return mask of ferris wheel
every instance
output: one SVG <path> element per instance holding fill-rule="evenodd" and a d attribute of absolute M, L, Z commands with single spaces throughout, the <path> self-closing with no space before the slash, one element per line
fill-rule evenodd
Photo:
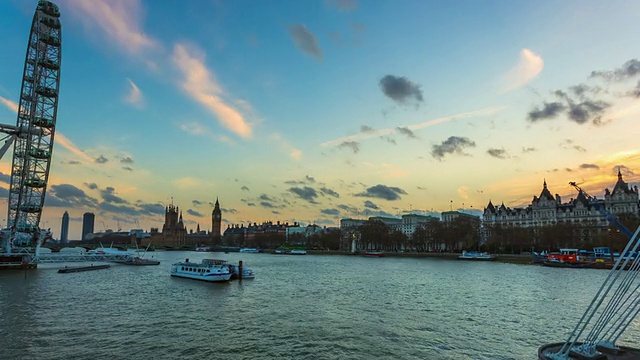
<path fill-rule="evenodd" d="M 1 158 L 12 144 L 13 154 L 8 204 L 7 226 L 3 234 L 5 238 L 5 250 L 10 253 L 12 248 L 20 248 L 33 247 L 42 242 L 48 232 L 40 230 L 39 225 L 43 208 L 50 167 L 57 113 L 61 58 L 61 27 L 59 9 L 53 2 L 39 0 L 32 22 L 26 54 L 18 110 L 16 126 L 0 125 L 0 132 L 5 133 L 4 144 L 0 149 Z"/>

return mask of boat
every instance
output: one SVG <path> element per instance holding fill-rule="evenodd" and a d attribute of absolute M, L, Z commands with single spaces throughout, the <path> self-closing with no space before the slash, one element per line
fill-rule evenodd
<path fill-rule="evenodd" d="M 214 259 L 203 259 L 201 263 L 197 263 L 189 262 L 189 258 L 185 262 L 172 263 L 171 272 L 171 276 L 186 278 L 211 282 L 221 282 L 230 280 L 232 273 L 226 261 Z"/>
<path fill-rule="evenodd" d="M 384 257 L 384 253 L 383 252 L 375 251 L 368 251 L 363 254 L 366 257 Z"/>
<path fill-rule="evenodd" d="M 89 271 L 104 269 L 110 268 L 110 265 L 106 264 L 103 264 L 99 265 L 93 265 L 87 266 L 71 267 L 65 266 L 65 267 L 58 270 L 58 273 L 71 273 Z"/>
<path fill-rule="evenodd" d="M 306 250 L 297 249 L 293 249 L 288 253 L 291 255 L 305 255 L 307 254 Z"/>
<path fill-rule="evenodd" d="M 287 249 L 275 249 L 274 254 L 287 254 Z"/>
<path fill-rule="evenodd" d="M 255 273 L 252 269 L 243 266 L 242 271 L 242 279 L 254 279 L 255 277 Z M 240 274 L 239 267 L 238 265 L 233 265 L 229 264 L 228 266 L 232 273 L 231 279 L 235 279 L 240 278 Z"/>
<path fill-rule="evenodd" d="M 260 250 L 256 248 L 242 248 L 238 251 L 244 253 L 256 253 L 260 252 Z"/>
<path fill-rule="evenodd" d="M 496 255 L 485 252 L 469 251 L 470 252 L 464 251 L 458 257 L 459 260 L 464 260 L 485 261 L 493 261 L 497 259 Z"/>
<path fill-rule="evenodd" d="M 151 259 L 147 259 L 140 257 L 134 257 L 129 260 L 123 261 L 119 261 L 117 262 L 125 265 L 138 266 L 159 265 L 161 261 Z"/>
<path fill-rule="evenodd" d="M 109 247 L 110 248 L 101 247 L 95 248 L 97 249 L 87 251 L 86 254 L 89 255 L 128 255 L 135 256 L 138 252 L 134 250 L 121 250 L 117 248 Z"/>

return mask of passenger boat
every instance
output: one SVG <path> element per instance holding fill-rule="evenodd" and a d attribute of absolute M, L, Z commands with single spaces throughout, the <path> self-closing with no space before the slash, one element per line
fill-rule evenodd
<path fill-rule="evenodd" d="M 197 263 L 189 262 L 189 258 L 185 262 L 172 263 L 171 272 L 171 276 L 186 278 L 211 282 L 221 282 L 230 280 L 232 273 L 226 261 L 213 259 L 203 259 L 201 263 Z"/>
<path fill-rule="evenodd" d="M 289 252 L 290 255 L 305 255 L 307 254 L 306 250 L 296 249 L 294 249 Z"/>
<path fill-rule="evenodd" d="M 363 254 L 366 257 L 384 257 L 384 253 L 383 252 L 375 251 L 368 251 Z"/>
<path fill-rule="evenodd" d="M 485 252 L 469 251 L 470 252 L 464 251 L 458 257 L 459 260 L 465 260 L 486 261 L 493 261 L 497 259 L 496 255 Z"/>

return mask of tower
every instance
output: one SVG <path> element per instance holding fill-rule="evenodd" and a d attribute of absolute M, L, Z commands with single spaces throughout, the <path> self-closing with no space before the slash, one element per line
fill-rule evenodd
<path fill-rule="evenodd" d="M 218 199 L 217 197 L 214 208 L 212 212 L 212 230 L 211 234 L 212 240 L 215 240 L 220 238 L 221 230 L 221 212 Z"/>
<path fill-rule="evenodd" d="M 60 234 L 60 244 L 64 244 L 68 243 L 68 239 L 69 221 L 69 215 L 67 211 L 65 211 L 62 217 L 61 231 Z"/>
<path fill-rule="evenodd" d="M 86 235 L 94 232 L 94 228 L 95 216 L 92 212 L 87 212 L 83 214 L 82 236 L 81 240 L 85 240 Z"/>

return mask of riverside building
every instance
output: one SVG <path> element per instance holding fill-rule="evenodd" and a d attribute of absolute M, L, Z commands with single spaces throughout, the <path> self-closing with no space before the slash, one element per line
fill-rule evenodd
<path fill-rule="evenodd" d="M 503 204 L 496 206 L 490 201 L 484 210 L 483 215 L 484 236 L 488 236 L 493 226 L 512 227 L 539 228 L 563 223 L 576 225 L 584 230 L 583 238 L 588 239 L 599 233 L 606 234 L 609 224 L 605 216 L 598 210 L 602 207 L 618 217 L 623 214 L 628 214 L 634 217 L 638 217 L 640 207 L 638 190 L 637 186 L 631 187 L 623 179 L 622 174 L 618 170 L 618 179 L 611 192 L 607 187 L 604 191 L 604 199 L 589 199 L 583 191 L 579 191 L 576 197 L 564 203 L 558 194 L 552 195 L 547 186 L 546 180 L 543 184 L 543 188 L 539 196 L 534 196 L 532 202 L 525 207 L 507 207 Z"/>

